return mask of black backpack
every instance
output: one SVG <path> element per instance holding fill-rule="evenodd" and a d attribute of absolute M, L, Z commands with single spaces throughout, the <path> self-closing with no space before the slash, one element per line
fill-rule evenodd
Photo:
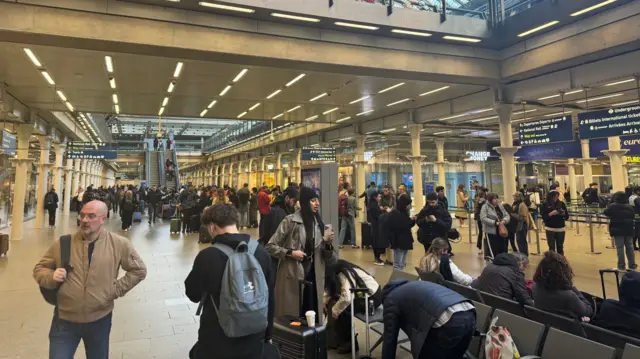
<path fill-rule="evenodd" d="M 66 268 L 67 274 L 70 272 L 71 268 L 69 264 L 70 260 L 71 240 L 71 235 L 65 235 L 60 237 L 61 268 Z M 42 295 L 46 302 L 52 305 L 57 306 L 58 298 L 58 293 L 60 286 L 64 283 L 58 283 L 55 289 L 51 289 L 40 287 L 40 291 Z"/>
<path fill-rule="evenodd" d="M 524 202 L 527 208 L 530 208 L 532 203 L 530 197 L 531 194 L 529 193 L 523 196 L 525 201 Z"/>
<path fill-rule="evenodd" d="M 46 206 L 53 205 L 54 203 L 54 194 L 52 193 L 48 193 L 46 196 L 45 200 L 45 204 Z"/>

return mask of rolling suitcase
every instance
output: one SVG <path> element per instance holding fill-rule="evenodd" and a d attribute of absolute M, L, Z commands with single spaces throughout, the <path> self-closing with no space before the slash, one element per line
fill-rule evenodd
<path fill-rule="evenodd" d="M 9 235 L 7 234 L 0 234 L 0 256 L 4 255 L 6 256 L 9 250 Z"/>
<path fill-rule="evenodd" d="M 351 299 L 351 338 L 352 358 L 355 359 L 356 357 L 357 346 L 356 345 L 357 341 L 357 337 L 355 327 L 356 318 L 355 315 L 355 305 L 354 301 L 358 293 L 364 293 L 365 297 L 364 301 L 365 309 L 365 331 L 366 349 L 365 354 L 360 356 L 359 359 L 371 359 L 370 343 L 369 336 L 369 315 L 372 314 L 370 310 L 374 309 L 369 307 L 370 303 L 369 296 L 369 288 L 351 288 L 350 291 L 354 294 Z"/>
<path fill-rule="evenodd" d="M 191 216 L 189 222 L 189 231 L 192 232 L 198 232 L 200 229 L 200 215 L 199 213 Z"/>
<path fill-rule="evenodd" d="M 212 242 L 212 238 L 208 231 L 208 227 L 203 225 L 201 225 L 199 231 L 199 243 L 210 243 Z"/>
<path fill-rule="evenodd" d="M 371 229 L 371 224 L 367 222 L 363 222 L 365 223 L 361 223 L 361 245 L 363 249 L 366 248 L 371 248 L 372 246 Z"/>
<path fill-rule="evenodd" d="M 180 233 L 181 227 L 181 219 L 178 217 L 173 217 L 175 218 L 171 218 L 170 227 L 170 234 L 176 233 Z"/>
<path fill-rule="evenodd" d="M 602 288 L 603 296 L 602 298 L 605 299 L 607 298 L 604 280 L 604 274 L 607 273 L 614 273 L 616 278 L 616 283 L 618 292 L 618 296 L 619 296 L 619 292 L 620 280 L 619 275 L 620 277 L 620 271 L 616 269 L 602 269 L 598 271 L 600 275 Z"/>
<path fill-rule="evenodd" d="M 140 212 L 134 212 L 134 216 L 133 221 L 135 223 L 140 223 L 142 220 L 142 213 Z"/>
<path fill-rule="evenodd" d="M 145 202 L 144 200 L 140 200 L 138 203 L 138 208 L 140 212 L 144 212 L 145 208 Z"/>
<path fill-rule="evenodd" d="M 309 327 L 304 318 L 284 316 L 279 318 L 274 319 L 273 333 L 272 337 L 273 343 L 279 351 L 283 359 L 327 359 L 327 333 L 324 325 L 317 325 L 314 327 Z M 302 304 L 303 286 L 311 284 L 310 282 L 300 281 L 300 301 L 299 308 L 302 308 Z M 322 313 L 316 313 L 316 319 L 319 320 Z"/>

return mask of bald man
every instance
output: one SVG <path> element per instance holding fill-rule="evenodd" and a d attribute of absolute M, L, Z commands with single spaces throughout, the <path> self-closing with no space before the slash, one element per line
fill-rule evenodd
<path fill-rule="evenodd" d="M 95 200 L 87 203 L 81 209 L 79 230 L 75 234 L 63 236 L 55 241 L 35 267 L 33 273 L 34 278 L 41 288 L 48 290 L 58 289 L 53 301 L 56 306 L 49 335 L 50 344 L 49 359 L 72 359 L 81 339 L 84 341 L 87 359 L 107 359 L 109 354 L 109 340 L 114 300 L 124 295 L 146 277 L 146 267 L 131 243 L 129 239 L 105 230 L 104 225 L 107 218 L 108 209 L 104 202 Z M 69 246 L 69 263 L 62 263 L 61 247 Z M 118 278 L 120 268 L 126 271 L 125 275 Z"/>

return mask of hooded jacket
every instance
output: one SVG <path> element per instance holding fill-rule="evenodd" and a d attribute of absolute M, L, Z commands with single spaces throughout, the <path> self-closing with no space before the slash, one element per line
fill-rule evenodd
<path fill-rule="evenodd" d="M 493 262 L 487 265 L 482 272 L 476 283 L 476 289 L 494 295 L 511 300 L 515 300 L 522 304 L 533 305 L 533 301 L 526 287 L 524 274 L 520 269 L 516 257 L 507 253 L 501 253 L 496 256 Z"/>
<path fill-rule="evenodd" d="M 411 229 L 415 224 L 415 221 L 410 218 L 407 207 L 411 202 L 411 198 L 407 195 L 401 195 L 397 201 L 397 207 L 388 213 L 387 224 L 390 236 L 391 246 L 394 249 L 409 250 L 413 250 L 413 237 Z"/>
<path fill-rule="evenodd" d="M 604 300 L 596 317 L 593 324 L 625 335 L 640 338 L 640 273 L 636 272 L 628 272 L 622 278 L 619 290 L 620 301 L 610 299 Z"/>
<path fill-rule="evenodd" d="M 635 212 L 633 207 L 629 203 L 626 194 L 623 192 L 616 192 L 612 197 L 612 202 L 604 211 L 605 215 L 610 218 L 609 227 L 610 235 L 615 237 L 617 236 L 634 237 L 634 222 Z"/>
<path fill-rule="evenodd" d="M 281 195 L 276 198 L 274 202 L 271 206 L 269 213 L 263 216 L 264 224 L 262 237 L 259 240 L 262 245 L 266 245 L 276 231 L 278 227 L 282 221 L 286 216 L 294 213 L 296 211 L 293 209 L 287 208 L 285 200 L 284 195 Z"/>
<path fill-rule="evenodd" d="M 210 300 L 205 300 L 199 326 L 198 339 L 190 354 L 190 359 L 221 358 L 258 359 L 262 357 L 263 343 L 270 338 L 273 325 L 274 307 L 274 288 L 275 278 L 269 255 L 262 246 L 258 246 L 254 255 L 259 263 L 266 278 L 269 290 L 268 326 L 265 332 L 238 338 L 230 338 L 226 336 L 220 326 L 216 312 Z M 194 261 L 193 267 L 185 281 L 185 289 L 186 295 L 192 302 L 197 303 L 202 299 L 203 293 L 208 293 L 216 300 L 218 306 L 221 293 L 222 279 L 228 258 L 222 251 L 213 247 L 208 247 L 199 252 Z M 250 235 L 239 233 L 217 235 L 213 240 L 227 245 L 235 249 L 240 242 L 250 240 Z"/>
<path fill-rule="evenodd" d="M 416 216 L 416 223 L 419 227 L 418 232 L 418 241 L 427 247 L 430 246 L 435 238 L 441 238 L 446 239 L 448 232 L 451 228 L 452 224 L 452 217 L 446 208 L 440 205 L 433 207 L 427 204 Z M 432 222 L 425 220 L 430 214 L 434 216 L 436 220 Z"/>
<path fill-rule="evenodd" d="M 383 322 L 384 326 L 382 355 L 382 359 L 392 359 L 396 358 L 396 353 L 399 330 L 403 330 L 411 340 L 411 351 L 414 359 L 421 357 L 420 353 L 423 345 L 432 327 L 447 308 L 459 303 L 471 301 L 457 293 L 443 286 L 431 282 L 421 281 L 394 280 L 388 283 L 383 290 Z"/>
<path fill-rule="evenodd" d="M 268 194 L 265 190 L 260 190 L 257 197 L 258 206 L 259 212 L 261 215 L 265 215 L 269 213 L 271 201 Z"/>

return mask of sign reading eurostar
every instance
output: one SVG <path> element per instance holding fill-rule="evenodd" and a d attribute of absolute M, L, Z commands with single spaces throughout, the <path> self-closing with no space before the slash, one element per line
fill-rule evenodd
<path fill-rule="evenodd" d="M 532 145 L 570 141 L 574 141 L 574 134 L 572 126 L 571 116 L 564 116 L 562 117 L 545 119 L 519 124 L 519 136 L 522 145 Z"/>
<path fill-rule="evenodd" d="M 94 144 L 90 142 L 68 142 L 66 154 L 67 159 L 107 159 L 111 160 L 117 158 L 117 152 L 113 150 L 111 145 L 103 143 L 98 143 Z"/>
<path fill-rule="evenodd" d="M 640 105 L 620 107 L 604 110 L 600 110 L 578 114 L 580 139 L 598 138 L 616 136 L 623 136 L 636 134 L 640 134 Z"/>

